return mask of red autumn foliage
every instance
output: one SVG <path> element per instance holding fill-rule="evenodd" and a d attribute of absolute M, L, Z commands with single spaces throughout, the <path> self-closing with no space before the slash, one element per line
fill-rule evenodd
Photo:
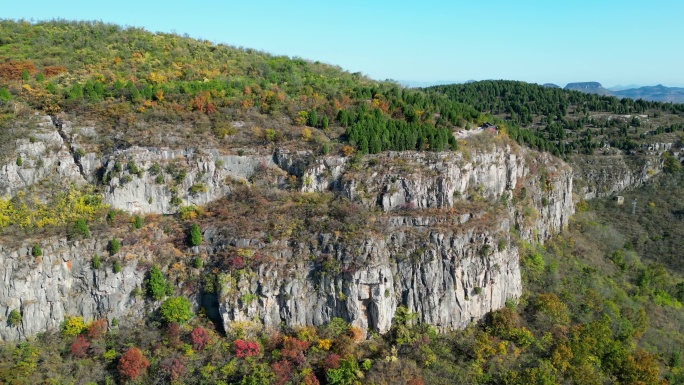
<path fill-rule="evenodd" d="M 185 357 L 179 356 L 174 357 L 170 357 L 163 360 L 161 364 L 161 368 L 164 372 L 168 374 L 171 381 L 175 381 L 185 374 L 187 370 L 186 365 L 185 366 L 186 361 Z"/>
<path fill-rule="evenodd" d="M 325 370 L 334 369 L 338 369 L 340 365 L 340 360 L 341 360 L 340 356 L 334 353 L 330 353 L 325 359 L 323 365 L 323 366 Z"/>
<path fill-rule="evenodd" d="M 303 352 L 310 347 L 311 343 L 306 341 L 302 341 L 294 337 L 284 338 L 283 347 L 281 353 L 282 357 L 291 360 L 299 365 L 303 364 L 305 360 Z"/>
<path fill-rule="evenodd" d="M 180 327 L 178 323 L 172 323 L 167 326 L 166 333 L 166 335 L 168 339 L 169 345 L 174 348 L 178 347 L 181 345 L 180 336 Z"/>
<path fill-rule="evenodd" d="M 291 380 L 293 374 L 292 371 L 292 366 L 289 361 L 285 360 L 280 360 L 282 361 L 274 362 L 271 367 L 276 377 L 275 384 L 279 385 L 283 385 L 287 383 Z"/>
<path fill-rule="evenodd" d="M 107 319 L 100 319 L 92 322 L 88 327 L 86 333 L 88 337 L 92 340 L 100 338 L 104 336 L 107 331 Z"/>
<path fill-rule="evenodd" d="M 238 270 L 244 268 L 245 264 L 244 259 L 240 256 L 235 255 L 237 256 L 234 256 L 228 260 L 228 264 L 230 269 Z"/>
<path fill-rule="evenodd" d="M 193 349 L 198 351 L 204 349 L 209 342 L 209 335 L 205 329 L 199 326 L 192 330 L 190 334 Z"/>
<path fill-rule="evenodd" d="M 212 114 L 217 112 L 217 110 L 214 104 L 210 102 L 209 101 L 206 105 L 206 113 L 208 114 Z"/>
<path fill-rule="evenodd" d="M 255 342 L 247 341 L 241 340 L 243 339 L 234 340 L 234 344 L 237 357 L 244 358 L 259 355 L 259 345 Z"/>
<path fill-rule="evenodd" d="M 78 335 L 74 341 L 71 346 L 71 354 L 79 358 L 85 358 L 85 357 L 90 346 L 90 342 L 82 335 Z"/>
<path fill-rule="evenodd" d="M 415 377 L 406 384 L 409 385 L 424 385 L 424 381 L 419 377 Z"/>
<path fill-rule="evenodd" d="M 146 368 L 150 365 L 149 361 L 145 358 L 140 349 L 133 347 L 126 351 L 119 360 L 117 368 L 121 377 L 128 380 L 134 380 L 139 377 Z"/>

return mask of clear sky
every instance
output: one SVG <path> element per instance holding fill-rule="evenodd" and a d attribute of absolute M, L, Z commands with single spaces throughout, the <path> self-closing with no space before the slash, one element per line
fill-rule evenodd
<path fill-rule="evenodd" d="M 252 48 L 280 55 L 296 56 L 337 65 L 352 72 L 361 72 L 373 78 L 430 82 L 443 80 L 456 81 L 491 79 L 509 79 L 540 83 L 552 82 L 562 86 L 572 81 L 599 81 L 605 86 L 624 84 L 684 86 L 684 0 L 452 0 L 448 1 L 360 0 L 175 1 L 137 0 L 101 1 L 33 0 L 29 2 L 3 1 L 0 18 L 35 20 L 63 19 L 76 20 L 98 20 L 155 31 L 174 32 L 221 43 Z"/>

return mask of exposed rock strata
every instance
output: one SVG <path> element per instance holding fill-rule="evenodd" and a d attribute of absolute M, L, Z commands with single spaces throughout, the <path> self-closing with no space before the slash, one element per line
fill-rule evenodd
<path fill-rule="evenodd" d="M 226 181 L 239 179 L 248 185 L 269 169 L 288 181 L 287 174 L 295 175 L 303 192 L 331 191 L 359 203 L 364 209 L 379 210 L 384 231 L 347 242 L 335 234 L 318 234 L 318 240 L 308 245 L 281 239 L 267 247 L 259 239 L 234 239 L 221 234 L 221 228 L 205 229 L 205 251 L 211 256 L 227 244 L 269 254 L 274 260 L 248 275 L 227 275 L 220 294 L 219 313 L 227 328 L 235 321 L 258 321 L 269 327 L 322 324 L 338 316 L 365 330 L 387 331 L 398 305 L 418 313 L 420 320 L 445 329 L 462 327 L 522 294 L 517 250 L 509 239 L 514 230 L 524 239 L 541 242 L 564 227 L 573 211 L 572 192 L 573 179 L 570 167 L 555 158 L 494 139 L 492 143 L 460 153 L 388 153 L 356 159 L 334 156 L 318 157 L 309 152 L 290 153 L 281 149 L 270 155 L 223 155 L 213 150 L 196 151 L 131 147 L 100 157 L 64 149 L 64 163 L 71 166 L 73 180 L 105 179 L 104 202 L 133 213 L 172 213 L 181 205 L 204 204 L 231 192 Z M 43 258 L 38 260 L 30 255 L 28 244 L 16 250 L 0 249 L 0 260 L 4 284 L 0 298 L 0 317 L 6 317 L 13 308 L 22 309 L 23 321 L 19 329 L 0 323 L 0 338 L 14 339 L 57 327 L 65 315 L 78 315 L 91 319 L 105 316 L 132 323 L 144 316 L 145 301 L 132 299 L 131 292 L 143 282 L 144 270 L 136 270 L 137 260 L 125 265 L 123 273 L 115 274 L 109 270 L 93 271 L 89 264 L 93 254 L 103 251 L 105 240 L 73 242 L 54 238 L 45 242 Z M 65 148 L 62 136 L 57 135 L 54 140 Z M 325 265 L 320 261 L 325 258 L 334 263 Z"/>

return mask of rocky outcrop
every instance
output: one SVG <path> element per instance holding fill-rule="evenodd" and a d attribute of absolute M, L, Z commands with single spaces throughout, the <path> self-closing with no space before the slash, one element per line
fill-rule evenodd
<path fill-rule="evenodd" d="M 273 260 L 252 275 L 226 276 L 221 294 L 220 309 L 226 329 L 234 323 L 257 319 L 267 327 L 321 325 L 335 317 L 340 317 L 361 328 L 382 332 L 388 331 L 397 306 L 402 305 L 417 313 L 420 320 L 444 329 L 463 327 L 520 295 L 522 290 L 517 249 L 510 243 L 510 234 L 514 227 L 525 240 L 542 241 L 566 226 L 573 211 L 571 168 L 551 156 L 537 154 L 510 144 L 500 143 L 491 148 L 471 152 L 469 156 L 461 154 L 393 153 L 367 157 L 362 164 L 350 164 L 348 159 L 331 156 L 312 160 L 305 154 L 279 154 L 278 163 L 299 171 L 304 192 L 332 190 L 344 195 L 369 209 L 405 213 L 400 215 L 385 214 L 382 234 L 364 237 L 352 245 L 336 242 L 333 235 L 323 233 L 315 244 L 275 246 L 276 253 L 251 240 L 215 239 L 213 243 L 241 245 L 255 253 L 268 253 Z M 317 261 L 325 257 L 327 262 L 322 266 Z M 338 263 L 331 269 L 329 260 Z M 446 213 L 446 219 L 434 213 Z"/>
<path fill-rule="evenodd" d="M 16 140 L 16 155 L 7 163 L 0 166 L 0 196 L 13 196 L 18 192 L 45 180 L 55 183 L 71 183 L 82 184 L 86 182 L 81 175 L 80 171 L 69 148 L 54 126 L 51 117 L 47 116 L 41 118 L 37 124 L 32 128 L 32 134 L 30 138 Z"/>
<path fill-rule="evenodd" d="M 254 275 L 229 276 L 221 292 L 220 311 L 226 328 L 230 329 L 234 322 L 258 320 L 267 328 L 278 328 L 284 324 L 290 327 L 305 325 L 322 325 L 337 316 L 362 329 L 386 333 L 390 328 L 397 306 L 401 305 L 418 314 L 420 320 L 444 330 L 464 327 L 474 320 L 482 318 L 486 313 L 504 306 L 507 300 L 516 300 L 522 291 L 517 249 L 510 247 L 508 220 L 494 221 L 499 227 L 489 228 L 479 223 L 445 223 L 436 228 L 429 218 L 389 217 L 385 234 L 366 237 L 354 245 L 346 245 L 332 234 L 321 234 L 317 246 L 283 247 L 273 246 L 279 251 L 269 255 L 277 262 L 261 265 Z M 311 252 L 317 259 L 308 258 Z"/>
<path fill-rule="evenodd" d="M 143 282 L 145 272 L 137 269 L 138 263 L 144 256 L 122 264 L 122 272 L 114 273 L 111 262 L 103 262 L 100 269 L 93 269 L 92 258 L 95 254 L 103 255 L 107 243 L 94 240 L 89 240 L 70 242 L 65 239 L 51 238 L 40 241 L 42 256 L 32 256 L 32 245 L 26 244 L 12 251 L 0 245 L 0 341 L 15 340 L 49 330 L 57 330 L 66 316 L 82 316 L 85 321 L 106 318 L 111 322 L 115 318 L 124 322 L 133 322 L 142 318 L 145 313 L 145 302 L 132 297 L 131 292 Z M 6 320 L 11 310 L 18 310 L 22 316 L 22 322 L 18 327 L 10 326 Z"/>
<path fill-rule="evenodd" d="M 576 190 L 580 198 L 587 200 L 615 195 L 624 190 L 642 186 L 663 172 L 664 158 L 662 153 L 667 152 L 681 161 L 684 160 L 684 149 L 671 142 L 656 142 L 654 143 L 644 143 L 641 147 L 629 154 L 624 154 L 621 150 L 611 149 L 613 154 L 589 155 L 580 155 L 573 157 L 572 161 L 577 177 Z"/>
<path fill-rule="evenodd" d="M 116 208 L 135 213 L 160 213 L 167 214 L 176 212 L 180 206 L 195 205 L 203 205 L 223 196 L 230 191 L 228 182 L 235 180 L 247 181 L 259 171 L 274 166 L 273 157 L 268 155 L 222 155 L 216 150 L 207 151 L 183 150 L 132 147 L 124 150 L 117 151 L 103 159 L 106 187 L 104 193 L 104 202 Z"/>
<path fill-rule="evenodd" d="M 572 196 L 573 172 L 569 166 L 547 154 L 534 153 L 518 146 L 496 141 L 490 148 L 461 153 L 388 152 L 381 155 L 367 156 L 363 164 L 350 165 L 347 158 L 332 156 L 313 159 L 305 169 L 301 164 L 308 157 L 299 155 L 298 159 L 281 160 L 280 164 L 300 164 L 294 169 L 301 169 L 302 191 L 309 192 L 336 191 L 370 209 L 377 207 L 384 211 L 392 211 L 400 209 L 449 209 L 462 202 L 483 201 L 488 202 L 512 199 L 523 190 L 533 201 L 528 203 L 536 212 L 534 222 L 523 226 L 523 235 L 532 235 L 531 228 L 536 229 L 535 241 L 541 241 L 558 232 L 568 223 L 569 217 L 575 210 Z"/>
<path fill-rule="evenodd" d="M 461 152 L 438 153 L 392 152 L 362 157 L 318 156 L 306 151 L 292 152 L 278 148 L 273 154 L 225 155 L 216 150 L 203 150 L 129 147 L 100 157 L 74 146 L 83 131 L 76 132 L 63 123 L 51 138 L 58 143 L 71 173 L 64 178 L 104 184 L 104 203 L 131 213 L 172 213 L 185 205 L 202 205 L 228 194 L 235 182 L 300 188 L 303 193 L 331 193 L 356 202 L 361 209 L 375 212 L 381 230 L 359 235 L 332 233 L 310 234 L 309 240 L 282 239 L 266 244 L 260 239 L 237 239 L 217 227 L 205 229 L 205 244 L 199 252 L 212 259 L 228 247 L 238 247 L 245 253 L 267 256 L 269 262 L 238 272 L 230 270 L 220 271 L 218 313 L 227 329 L 235 322 L 257 321 L 267 327 L 321 325 L 337 316 L 364 330 L 387 332 L 398 305 L 417 313 L 420 320 L 445 330 L 462 327 L 520 296 L 522 292 L 518 252 L 510 239 L 513 231 L 525 240 L 541 242 L 566 226 L 573 211 L 571 168 L 556 158 L 530 151 L 489 133 Z M 43 257 L 32 257 L 28 243 L 14 249 L 0 248 L 0 275 L 5 280 L 0 297 L 0 314 L 6 317 L 13 308 L 22 311 L 22 326 L 0 325 L 0 338 L 15 339 L 58 327 L 65 316 L 79 315 L 87 319 L 103 318 L 133 321 L 144 317 L 146 302 L 130 296 L 142 283 L 152 255 L 143 250 L 130 258 L 118 275 L 111 268 L 94 270 L 90 260 L 95 253 L 103 254 L 106 240 L 67 241 L 57 238 L 43 243 Z"/>

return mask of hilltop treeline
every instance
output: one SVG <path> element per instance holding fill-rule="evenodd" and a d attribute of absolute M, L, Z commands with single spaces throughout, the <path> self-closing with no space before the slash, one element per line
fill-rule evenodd
<path fill-rule="evenodd" d="M 451 100 L 473 106 L 477 111 L 505 122 L 510 136 L 520 143 L 564 157 L 573 154 L 593 154 L 595 149 L 608 145 L 625 150 L 635 149 L 639 141 L 647 136 L 684 130 L 684 104 L 665 103 L 597 95 L 565 90 L 516 81 L 497 80 L 437 86 L 424 89 L 428 95 L 445 95 Z M 648 119 L 654 120 L 649 128 L 643 123 Z M 671 119 L 658 119 L 666 115 Z"/>
<path fill-rule="evenodd" d="M 446 150 L 458 147 L 450 134 L 455 130 L 474 128 L 490 120 L 505 128 L 512 138 L 525 145 L 562 156 L 578 153 L 590 153 L 606 144 L 625 149 L 634 148 L 645 132 L 636 130 L 641 120 L 622 121 L 591 116 L 596 113 L 661 115 L 677 116 L 676 121 L 654 127 L 662 132 L 681 130 L 684 105 L 601 96 L 511 81 L 488 81 L 408 90 L 395 83 L 374 81 L 358 73 L 350 73 L 335 66 L 297 58 L 292 58 L 165 33 L 151 33 L 140 28 L 127 28 L 100 22 L 72 22 L 59 20 L 35 23 L 1 20 L 0 25 L 0 105 L 10 106 L 12 101 L 19 101 L 50 114 L 65 112 L 97 120 L 103 126 L 121 132 L 140 123 L 184 123 L 208 129 L 220 138 L 236 134 L 232 122 L 262 116 L 280 123 L 284 118 L 292 125 L 319 128 L 333 141 L 348 142 L 364 154 L 388 150 Z M 270 140 L 281 140 L 287 135 L 273 135 Z"/>
<path fill-rule="evenodd" d="M 140 121 L 173 123 L 184 122 L 210 126 L 218 136 L 231 135 L 230 122 L 259 114 L 276 119 L 287 117 L 292 124 L 327 129 L 332 125 L 348 127 L 350 140 L 364 152 L 375 152 L 387 149 L 425 149 L 442 150 L 453 146 L 448 139 L 449 128 L 475 121 L 480 114 L 471 107 L 441 96 L 429 97 L 421 91 L 407 90 L 395 84 L 372 81 L 358 73 L 349 73 L 337 67 L 307 60 L 280 56 L 164 33 L 151 33 L 139 28 L 126 28 L 99 22 L 50 21 L 35 24 L 5 20 L 0 22 L 0 104 L 16 99 L 53 115 L 61 111 L 85 115 L 112 127 L 129 127 Z"/>

